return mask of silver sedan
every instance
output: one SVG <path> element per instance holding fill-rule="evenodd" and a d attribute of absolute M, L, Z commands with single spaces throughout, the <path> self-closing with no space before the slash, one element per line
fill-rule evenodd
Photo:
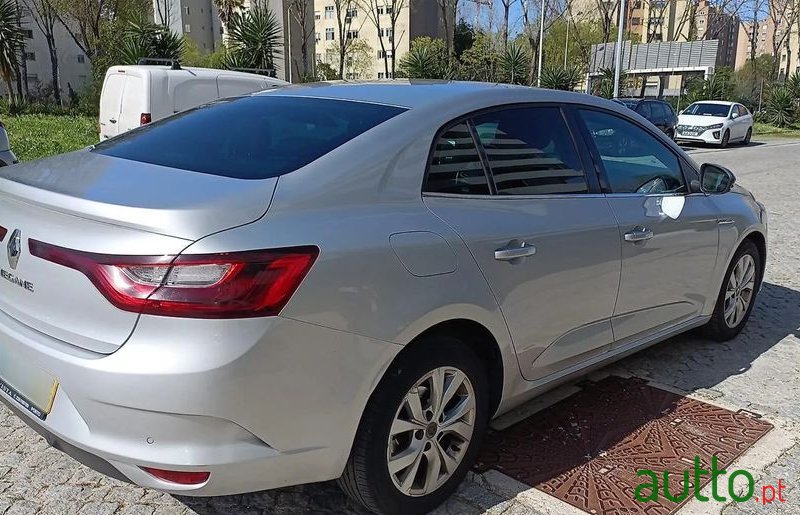
<path fill-rule="evenodd" d="M 0 170 L 0 278 L 0 398 L 58 449 L 115 478 L 177 494 L 205 496 L 238 493 L 338 478 L 345 491 L 373 512 L 392 514 L 425 513 L 451 494 L 474 461 L 489 420 L 552 387 L 681 332 L 701 327 L 710 338 L 727 341 L 741 330 L 752 310 L 765 268 L 767 223 L 764 208 L 722 166 L 699 166 L 650 123 L 625 107 L 587 95 L 478 83 L 397 82 L 300 86 L 215 102 L 110 139 L 86 150 Z"/>

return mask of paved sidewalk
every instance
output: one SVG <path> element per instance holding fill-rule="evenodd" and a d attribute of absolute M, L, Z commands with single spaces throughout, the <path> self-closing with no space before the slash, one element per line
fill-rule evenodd
<path fill-rule="evenodd" d="M 699 149 L 691 152 L 698 162 L 713 161 L 733 168 L 741 184 L 751 189 L 770 211 L 770 255 L 764 286 L 748 326 L 737 339 L 721 345 L 688 334 L 669 340 L 604 369 L 599 373 L 641 377 L 657 384 L 730 409 L 745 409 L 764 415 L 776 428 L 731 466 L 752 471 L 757 485 L 782 479 L 786 486 L 787 503 L 762 506 L 751 501 L 744 505 L 692 501 L 679 512 L 684 515 L 800 514 L 800 319 L 800 142 L 777 140 L 767 144 L 723 150 Z M 157 515 L 176 514 L 225 515 L 320 513 L 362 513 L 331 484 L 314 484 L 262 493 L 211 499 L 180 498 L 119 483 L 93 472 L 53 449 L 4 408 L 0 406 L 0 515 L 36 514 L 93 515 Z M 580 511 L 493 471 L 480 475 L 471 474 L 454 497 L 438 511 L 442 514 L 501 514 L 581 515 Z"/>

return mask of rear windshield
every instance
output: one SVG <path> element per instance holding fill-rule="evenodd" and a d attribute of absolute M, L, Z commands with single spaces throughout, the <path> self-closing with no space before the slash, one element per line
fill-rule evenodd
<path fill-rule="evenodd" d="M 405 111 L 397 107 L 350 101 L 271 95 L 256 95 L 222 100 L 187 111 L 97 144 L 92 151 L 104 155 L 214 175 L 245 179 L 262 179 L 279 176 L 304 166 L 375 126 Z"/>

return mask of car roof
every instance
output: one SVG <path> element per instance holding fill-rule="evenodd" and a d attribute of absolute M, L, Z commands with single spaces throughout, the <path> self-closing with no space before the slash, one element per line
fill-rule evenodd
<path fill-rule="evenodd" d="M 481 99 L 488 105 L 494 102 L 578 102 L 590 105 L 600 103 L 607 106 L 608 100 L 581 93 L 536 88 L 504 84 L 434 80 L 401 79 L 395 80 L 352 82 L 337 81 L 294 85 L 272 90 L 254 93 L 254 95 L 273 94 L 284 96 L 295 96 L 357 101 L 411 108 L 438 106 L 443 108 Z"/>
<path fill-rule="evenodd" d="M 174 69 L 167 65 L 116 65 L 109 68 L 108 73 L 125 72 L 129 71 L 164 74 L 190 75 L 197 77 L 213 78 L 219 75 L 233 76 L 252 79 L 259 78 L 271 83 L 289 84 L 279 79 L 267 76 L 232 70 L 192 67 L 182 67 L 178 69 Z"/>

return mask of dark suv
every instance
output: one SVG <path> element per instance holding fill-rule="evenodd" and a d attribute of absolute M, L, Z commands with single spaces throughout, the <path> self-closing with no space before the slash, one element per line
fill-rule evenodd
<path fill-rule="evenodd" d="M 651 99 L 629 98 L 618 98 L 613 100 L 624 105 L 640 114 L 645 118 L 656 126 L 672 139 L 675 137 L 675 128 L 677 124 L 677 116 L 670 105 L 666 101 Z"/>

